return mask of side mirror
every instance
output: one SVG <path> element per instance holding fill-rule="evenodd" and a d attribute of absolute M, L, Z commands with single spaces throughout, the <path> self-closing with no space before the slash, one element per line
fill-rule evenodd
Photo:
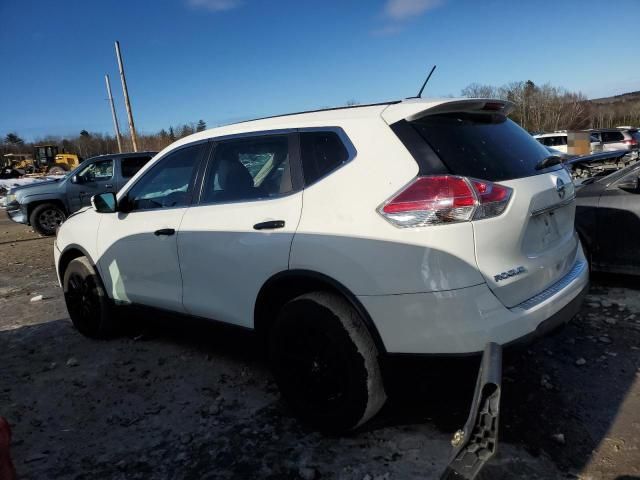
<path fill-rule="evenodd" d="M 116 212 L 117 203 L 115 194 L 113 192 L 101 193 L 103 194 L 94 195 L 91 199 L 91 203 L 94 209 L 99 213 L 112 213 Z"/>
<path fill-rule="evenodd" d="M 79 184 L 83 183 L 83 181 L 82 176 L 78 175 L 73 175 L 71 178 L 71 183 L 75 184 Z"/>
<path fill-rule="evenodd" d="M 640 193 L 640 177 L 636 177 L 636 178 L 619 183 L 616 186 L 620 189 L 624 190 L 631 193 Z"/>

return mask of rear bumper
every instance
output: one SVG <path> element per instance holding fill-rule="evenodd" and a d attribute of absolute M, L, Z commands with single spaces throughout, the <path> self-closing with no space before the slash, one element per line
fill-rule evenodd
<path fill-rule="evenodd" d="M 24 224 L 28 224 L 28 217 L 27 210 L 26 206 L 21 205 L 17 207 L 13 207 L 7 206 L 6 211 L 8 218 L 15 222 Z"/>
<path fill-rule="evenodd" d="M 371 317 L 389 354 L 417 354 L 462 355 L 481 352 L 487 343 L 494 342 L 502 346 L 525 341 L 543 334 L 563 323 L 567 322 L 579 311 L 589 284 L 588 268 L 581 251 L 577 263 L 578 269 L 527 302 L 513 308 L 507 308 L 496 298 L 486 284 L 451 291 L 416 294 L 376 296 L 359 296 L 358 298 Z"/>

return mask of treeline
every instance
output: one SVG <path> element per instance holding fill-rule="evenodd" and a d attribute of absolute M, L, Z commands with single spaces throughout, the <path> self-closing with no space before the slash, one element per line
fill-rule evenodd
<path fill-rule="evenodd" d="M 473 83 L 462 90 L 461 96 L 468 97 L 498 98 L 514 102 L 516 106 L 510 117 L 530 132 L 546 132 L 563 129 L 610 128 L 623 125 L 640 126 L 640 100 L 626 101 L 625 95 L 605 99 L 589 100 L 580 92 L 572 92 L 560 87 L 556 87 L 549 84 L 537 85 L 529 80 L 514 82 L 500 86 L 484 85 Z"/>
<path fill-rule="evenodd" d="M 574 92 L 548 84 L 538 85 L 529 80 L 513 82 L 500 86 L 483 85 L 476 83 L 471 84 L 461 91 L 462 97 L 501 98 L 515 103 L 515 109 L 509 116 L 530 132 L 546 132 L 565 129 L 607 128 L 625 125 L 640 126 L 640 96 L 638 92 L 601 99 L 589 100 L 581 92 Z M 76 136 L 69 137 L 55 136 L 47 136 L 26 144 L 16 133 L 11 132 L 0 138 L 0 154 L 11 153 L 31 153 L 34 145 L 55 144 L 59 146 L 61 152 L 75 153 L 84 158 L 118 151 L 116 139 L 113 135 L 83 131 Z M 202 119 L 195 123 L 189 123 L 161 130 L 154 134 L 138 134 L 138 144 L 139 150 L 159 151 L 176 140 L 207 128 L 206 124 Z M 123 136 L 123 151 L 132 150 L 129 136 Z M 357 104 L 356 100 L 349 100 L 348 106 Z"/>
<path fill-rule="evenodd" d="M 13 131 L 3 136 L 0 145 L 0 155 L 8 153 L 21 153 L 32 154 L 34 145 L 57 145 L 61 152 L 74 153 L 83 158 L 87 158 L 99 155 L 118 152 L 118 147 L 115 135 L 105 134 L 83 130 L 76 136 L 47 136 L 38 138 L 33 142 L 26 142 Z M 197 122 L 168 127 L 154 134 L 137 134 L 139 151 L 159 151 L 179 139 L 206 129 L 206 124 L 202 119 Z M 132 146 L 130 136 L 122 135 L 122 151 L 132 151 Z"/>

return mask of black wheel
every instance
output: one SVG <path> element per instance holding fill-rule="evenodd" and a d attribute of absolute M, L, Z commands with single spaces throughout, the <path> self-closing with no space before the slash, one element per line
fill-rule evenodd
<path fill-rule="evenodd" d="M 93 338 L 108 338 L 114 333 L 114 323 L 111 314 L 111 305 L 100 278 L 95 269 L 86 257 L 78 257 L 71 261 L 64 273 L 63 285 L 65 301 L 69 315 L 75 327 L 84 335 Z"/>
<path fill-rule="evenodd" d="M 55 165 L 49 169 L 48 173 L 52 175 L 63 175 L 67 173 L 68 169 L 69 168 L 65 165 Z"/>
<path fill-rule="evenodd" d="M 30 216 L 30 224 L 36 231 L 42 235 L 48 236 L 55 235 L 57 227 L 63 223 L 66 218 L 65 212 L 58 206 L 52 203 L 47 203 L 36 206 L 33 210 Z"/>
<path fill-rule="evenodd" d="M 351 430 L 361 425 L 376 414 L 384 404 L 386 398 L 378 358 L 378 352 L 371 336 L 358 314 L 345 299 L 335 294 L 324 292 L 314 292 L 295 298 L 282 308 L 270 332 L 269 343 L 269 355 L 275 377 L 284 398 L 298 417 L 318 430 L 328 433 L 338 433 Z"/>

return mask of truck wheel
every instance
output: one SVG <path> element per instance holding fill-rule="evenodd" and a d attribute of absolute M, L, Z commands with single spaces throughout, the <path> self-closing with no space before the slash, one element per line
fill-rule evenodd
<path fill-rule="evenodd" d="M 82 256 L 72 260 L 65 270 L 63 279 L 64 297 L 68 312 L 73 324 L 80 333 L 91 338 L 109 338 L 115 330 L 114 323 L 111 313 L 111 304 L 98 274 L 86 256 Z"/>
<path fill-rule="evenodd" d="M 48 172 L 48 174 L 53 175 L 63 175 L 67 173 L 68 169 L 69 168 L 65 166 L 67 165 L 58 165 L 51 167 Z"/>
<path fill-rule="evenodd" d="M 33 210 L 30 216 L 30 224 L 40 234 L 47 236 L 55 235 L 57 227 L 63 223 L 66 218 L 64 211 L 59 207 L 52 203 L 47 203 L 36 206 Z"/>
<path fill-rule="evenodd" d="M 281 309 L 269 336 L 269 356 L 276 380 L 284 398 L 298 417 L 315 428 L 326 433 L 338 433 L 351 430 L 361 425 L 376 414 L 384 404 L 386 399 L 378 357 L 378 352 L 371 336 L 359 315 L 346 300 L 339 296 L 328 292 L 313 292 L 298 297 L 290 301 Z"/>

